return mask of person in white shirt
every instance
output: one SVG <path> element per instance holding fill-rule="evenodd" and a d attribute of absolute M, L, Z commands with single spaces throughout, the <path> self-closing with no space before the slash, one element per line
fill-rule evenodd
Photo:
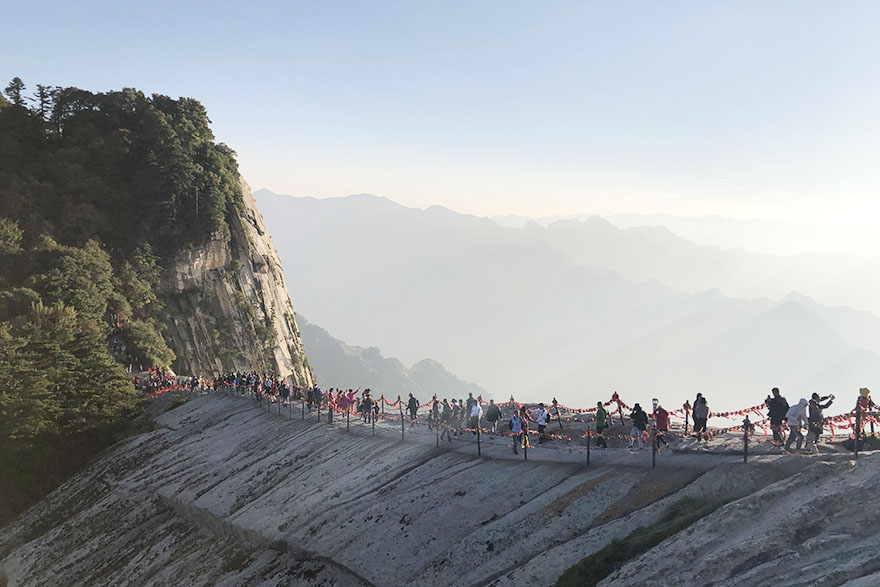
<path fill-rule="evenodd" d="M 482 417 L 482 408 L 478 402 L 475 402 L 471 410 L 470 415 L 469 428 L 473 429 L 473 434 L 476 435 L 477 430 L 480 425 L 480 421 Z"/>
<path fill-rule="evenodd" d="M 545 439 L 545 431 L 548 424 L 550 420 L 550 416 L 549 412 L 545 407 L 543 403 L 540 403 L 539 406 L 540 411 L 537 420 L 539 436 L 539 443 L 543 443 Z"/>

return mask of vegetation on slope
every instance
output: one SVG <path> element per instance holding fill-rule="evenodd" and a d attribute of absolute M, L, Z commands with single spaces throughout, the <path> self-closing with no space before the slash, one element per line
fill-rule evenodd
<path fill-rule="evenodd" d="M 120 362 L 168 367 L 176 357 L 163 338 L 159 317 L 162 306 L 155 290 L 163 263 L 185 246 L 198 246 L 219 231 L 228 233 L 227 218 L 240 207 L 242 195 L 233 151 L 215 142 L 204 107 L 197 100 L 144 94 L 132 89 L 103 93 L 38 85 L 34 96 L 26 96 L 24 83 L 16 77 L 5 90 L 8 99 L 0 100 L 0 266 L 0 472 L 0 525 L 44 494 L 112 440 L 120 428 L 142 409 L 142 399 Z"/>
<path fill-rule="evenodd" d="M 646 552 L 663 541 L 708 515 L 726 503 L 726 500 L 717 501 L 698 498 L 684 498 L 670 506 L 656 523 L 636 529 L 625 538 L 614 540 L 602 549 L 581 561 L 566 571 L 556 583 L 556 587 L 588 587 L 595 586 L 605 578 L 620 568 L 628 561 Z"/>

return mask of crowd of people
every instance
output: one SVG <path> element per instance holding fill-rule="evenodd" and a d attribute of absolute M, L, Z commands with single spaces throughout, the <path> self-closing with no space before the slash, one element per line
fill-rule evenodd
<path fill-rule="evenodd" d="M 383 416 L 383 402 L 400 410 L 411 428 L 422 422 L 439 434 L 440 440 L 450 442 L 466 433 L 505 434 L 503 424 L 506 420 L 506 434 L 512 437 L 514 453 L 530 444 L 531 430 L 535 429 L 539 445 L 553 437 L 548 428 L 555 419 L 562 426 L 560 407 L 555 399 L 548 406 L 541 402 L 532 407 L 512 402 L 499 406 L 493 399 L 486 404 L 471 394 L 465 399 L 439 399 L 436 395 L 424 406 L 411 392 L 406 400 L 390 403 L 384 397 L 376 398 L 370 389 L 345 390 L 332 388 L 325 391 L 318 386 L 302 387 L 289 384 L 281 377 L 253 372 L 227 374 L 205 382 L 195 377 L 180 378 L 158 369 L 153 369 L 135 379 L 135 385 L 149 393 L 173 383 L 194 391 L 216 391 L 222 387 L 243 395 L 248 393 L 285 404 L 295 400 L 301 401 L 309 412 L 324 407 L 327 411 L 355 415 L 367 424 L 377 423 Z M 834 402 L 835 395 L 822 396 L 816 393 L 791 405 L 775 386 L 764 402 L 774 445 L 787 453 L 798 452 L 816 453 L 825 429 L 824 411 Z M 636 402 L 627 417 L 631 425 L 627 438 L 629 451 L 644 450 L 652 437 L 656 450 L 668 448 L 673 437 L 670 427 L 670 414 L 655 397 L 649 414 Z M 623 426 L 625 406 L 616 392 L 608 403 L 598 402 L 592 414 L 595 431 L 587 434 L 588 442 L 595 442 L 595 448 L 608 449 L 608 430 L 613 426 L 612 415 L 617 413 Z M 700 443 L 711 439 L 707 426 L 712 413 L 706 397 L 699 392 L 692 403 L 684 403 L 683 412 L 692 418 L 691 431 L 686 417 L 683 433 Z M 867 388 L 861 388 L 857 404 L 863 413 L 875 407 Z M 608 411 L 616 404 L 616 412 Z M 428 412 L 419 414 L 424 407 Z"/>

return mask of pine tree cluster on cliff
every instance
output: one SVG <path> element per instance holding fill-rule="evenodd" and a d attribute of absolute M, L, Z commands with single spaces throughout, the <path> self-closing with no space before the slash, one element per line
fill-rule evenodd
<path fill-rule="evenodd" d="M 98 94 L 79 89 L 38 86 L 34 96 L 26 96 L 23 82 L 15 77 L 0 100 L 0 370 L 0 453 L 44 443 L 47 438 L 87 432 L 109 426 L 139 410 L 140 399 L 120 361 L 143 365 L 169 366 L 176 357 L 162 336 L 161 303 L 155 290 L 163 263 L 184 247 L 196 246 L 227 229 L 227 217 L 240 209 L 242 195 L 233 151 L 215 142 L 204 107 L 196 100 L 144 94 L 133 89 Z"/>

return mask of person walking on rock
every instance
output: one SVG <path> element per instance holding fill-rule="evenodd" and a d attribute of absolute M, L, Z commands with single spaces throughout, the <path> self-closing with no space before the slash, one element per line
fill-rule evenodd
<path fill-rule="evenodd" d="M 707 428 L 707 422 L 710 414 L 710 410 L 706 398 L 701 394 L 698 395 L 693 408 L 693 415 L 694 425 L 693 429 L 698 442 L 702 441 L 704 438 L 708 441 Z"/>
<path fill-rule="evenodd" d="M 370 395 L 370 390 L 365 390 L 364 396 L 361 405 L 362 414 L 363 418 L 363 422 L 368 424 L 371 422 L 372 414 L 373 401 Z"/>
<path fill-rule="evenodd" d="M 660 445 L 661 443 L 668 448 L 669 444 L 666 438 L 669 427 L 669 414 L 659 403 L 656 397 L 653 401 L 654 410 L 653 415 L 655 422 L 656 433 L 655 437 L 656 447 L 659 453 Z"/>
<path fill-rule="evenodd" d="M 545 407 L 543 403 L 539 403 L 539 414 L 537 419 L 537 423 L 539 435 L 539 444 L 543 444 L 545 441 L 545 432 L 550 416 L 548 411 Z"/>
<path fill-rule="evenodd" d="M 519 412 L 520 418 L 522 425 L 522 446 L 525 448 L 531 448 L 529 436 L 530 422 L 533 421 L 526 406 L 522 405 Z"/>
<path fill-rule="evenodd" d="M 597 447 L 607 448 L 607 443 L 603 433 L 608 427 L 608 413 L 601 401 L 597 403 L 596 417 L 595 417 L 597 437 L 596 442 Z"/>
<path fill-rule="evenodd" d="M 782 430 L 782 424 L 790 407 L 785 398 L 780 395 L 780 390 L 775 387 L 771 390 L 772 395 L 768 403 L 768 415 L 773 436 L 773 444 L 782 444 L 785 439 Z"/>
<path fill-rule="evenodd" d="M 489 429 L 491 433 L 497 433 L 497 425 L 501 418 L 501 412 L 498 406 L 495 404 L 493 399 L 490 399 L 489 405 L 487 408 L 485 418 L 489 424 L 490 428 Z"/>
<path fill-rule="evenodd" d="M 444 438 L 450 442 L 452 442 L 453 415 L 453 411 L 446 399 L 444 397 L 443 404 L 443 409 L 441 419 L 441 423 L 442 429 L 440 438 L 441 442 Z M 453 398 L 453 404 L 455 401 Z"/>
<path fill-rule="evenodd" d="M 474 406 L 478 404 L 478 402 L 473 396 L 470 392 L 467 400 L 466 405 L 467 414 L 471 414 L 472 411 Z"/>
<path fill-rule="evenodd" d="M 419 406 L 419 401 L 410 392 L 407 407 L 410 414 L 410 428 L 413 427 L 417 419 L 417 414 Z"/>
<path fill-rule="evenodd" d="M 811 454 L 818 451 L 818 442 L 824 431 L 824 420 L 823 409 L 828 408 L 832 403 L 834 399 L 834 395 L 824 396 L 820 397 L 818 393 L 813 393 L 808 405 L 808 430 L 805 447 L 806 452 Z M 820 402 L 827 402 L 823 404 Z"/>
<path fill-rule="evenodd" d="M 518 454 L 518 446 L 522 443 L 523 421 L 520 415 L 515 411 L 511 417 L 509 424 L 513 439 L 513 450 L 514 454 Z"/>
<path fill-rule="evenodd" d="M 472 434 L 476 435 L 480 425 L 480 421 L 482 417 L 482 408 L 478 402 L 474 402 L 471 408 L 469 426 L 472 430 Z"/>
<path fill-rule="evenodd" d="M 457 436 L 459 431 L 460 425 L 462 418 L 462 410 L 464 406 L 463 403 L 459 402 L 457 403 L 455 399 L 452 399 L 451 406 L 452 413 L 451 418 L 449 424 L 453 426 L 455 435 Z"/>
<path fill-rule="evenodd" d="M 630 435 L 631 437 L 630 449 L 634 448 L 636 442 L 638 443 L 638 447 L 640 450 L 644 448 L 643 435 L 647 429 L 648 419 L 647 413 L 636 403 L 630 416 L 633 423 Z"/>
<path fill-rule="evenodd" d="M 435 426 L 439 426 L 440 408 L 440 403 L 438 399 L 436 394 L 432 397 L 432 402 L 431 413 L 429 419 L 429 431 L 433 429 Z"/>
<path fill-rule="evenodd" d="M 802 398 L 797 405 L 790 407 L 786 415 L 787 424 L 790 432 L 784 448 L 785 452 L 790 453 L 791 444 L 796 441 L 796 448 L 799 453 L 801 450 L 804 437 L 801 431 L 801 428 L 808 425 L 808 401 Z"/>

